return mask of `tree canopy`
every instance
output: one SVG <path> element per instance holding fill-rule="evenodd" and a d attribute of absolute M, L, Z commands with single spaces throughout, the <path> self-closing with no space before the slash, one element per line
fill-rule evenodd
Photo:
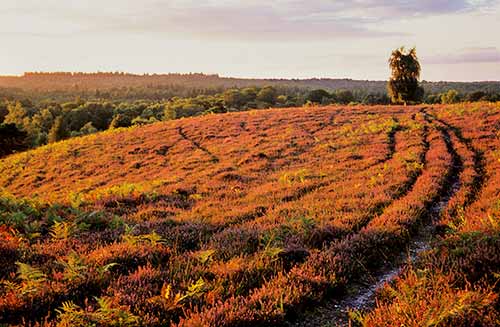
<path fill-rule="evenodd" d="M 24 150 L 26 147 L 25 140 L 27 136 L 27 133 L 17 128 L 15 124 L 0 124 L 0 157 L 10 154 L 14 152 Z"/>
<path fill-rule="evenodd" d="M 416 54 L 416 48 L 409 49 L 407 52 L 404 46 L 393 51 L 388 61 L 391 71 L 391 76 L 388 85 L 388 92 L 392 102 L 399 104 L 415 103 L 421 101 L 423 97 L 423 90 L 419 85 L 419 80 L 421 71 L 421 67 Z"/>

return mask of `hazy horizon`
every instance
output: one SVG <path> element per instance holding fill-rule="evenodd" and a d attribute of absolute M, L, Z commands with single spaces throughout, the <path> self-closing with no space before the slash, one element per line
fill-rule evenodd
<path fill-rule="evenodd" d="M 0 23 L 2 39 L 7 46 L 0 53 L 0 75 L 19 75 L 31 71 L 113 72 L 120 71 L 138 74 L 200 72 L 238 78 L 325 78 L 365 80 L 386 80 L 389 75 L 387 59 L 393 49 L 403 45 L 410 47 L 415 46 L 422 65 L 422 81 L 494 81 L 500 79 L 500 38 L 492 32 L 500 29 L 500 2 L 495 0 L 423 1 L 416 3 L 383 0 L 333 1 L 315 0 L 304 2 L 293 0 L 280 0 L 270 3 L 259 0 L 249 3 L 233 0 L 207 1 L 146 0 L 139 3 L 131 0 L 85 1 L 48 0 L 42 3 L 32 0 L 23 1 L 5 0 L 0 11 Z"/>
<path fill-rule="evenodd" d="M 217 75 L 221 78 L 243 79 L 252 80 L 305 80 L 318 79 L 351 80 L 359 81 L 382 82 L 387 81 L 387 79 L 358 79 L 347 77 L 317 76 L 303 77 L 299 78 L 293 77 L 282 77 L 278 76 L 264 77 L 229 76 L 222 75 L 216 72 L 144 72 L 111 71 L 110 71 L 32 71 L 28 72 L 24 72 L 20 74 L 0 74 L 3 77 L 21 77 L 26 73 L 76 73 L 94 74 L 95 73 L 122 73 L 136 75 L 149 75 L 188 74 L 194 74 Z M 500 78 L 493 80 L 470 80 L 466 81 L 460 80 L 429 80 L 423 79 L 420 81 L 431 82 L 436 82 L 470 83 L 491 82 L 500 82 Z"/>

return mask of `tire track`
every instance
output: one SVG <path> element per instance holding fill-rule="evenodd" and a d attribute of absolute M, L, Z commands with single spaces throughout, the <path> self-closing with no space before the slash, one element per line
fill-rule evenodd
<path fill-rule="evenodd" d="M 385 204 L 380 207 L 379 210 L 385 210 L 385 208 L 389 207 L 391 203 L 403 197 L 409 193 L 420 176 L 423 172 L 420 172 L 411 177 L 407 187 L 402 190 L 398 196 L 391 199 L 390 203 Z M 422 132 L 422 136 L 423 150 L 420 157 L 423 158 L 423 162 L 425 166 L 426 155 L 429 149 L 428 132 L 428 128 L 423 128 Z M 378 210 L 375 210 L 372 215 L 360 224 L 356 226 L 355 230 L 350 234 L 355 234 L 357 233 L 372 220 L 372 218 L 379 214 Z M 299 266 L 302 263 L 297 263 L 288 268 L 287 271 L 288 271 L 295 267 Z M 388 160 L 394 156 L 392 155 L 390 156 L 386 156 L 386 158 L 381 160 L 381 162 Z M 306 324 L 300 324 L 297 326 L 310 326 L 310 322 L 306 322 Z M 258 286 L 249 291 L 249 293 L 258 288 L 263 286 Z M 396 147 L 389 146 L 389 149 L 393 148 L 395 152 Z M 389 138 L 395 141 L 395 136 L 394 138 Z M 333 240 L 327 244 L 331 244 L 334 240 Z"/>
<path fill-rule="evenodd" d="M 473 158 L 475 175 L 473 179 L 473 186 L 472 192 L 468 193 L 466 201 L 464 205 L 468 206 L 475 202 L 477 199 L 487 180 L 485 158 L 483 153 L 479 150 L 474 147 L 471 140 L 464 137 L 461 131 L 458 127 L 452 125 L 443 120 L 436 117 L 435 115 L 426 113 L 435 120 L 444 125 L 447 129 L 451 130 L 460 142 L 466 146 L 467 150 L 474 154 Z"/>
<path fill-rule="evenodd" d="M 181 126 L 180 125 L 177 129 L 177 130 L 179 134 L 183 139 L 188 141 L 193 144 L 196 148 L 202 151 L 210 157 L 211 162 L 216 163 L 220 162 L 220 159 L 216 156 L 210 151 L 204 147 L 198 142 L 188 137 L 186 133 L 183 130 Z"/>
<path fill-rule="evenodd" d="M 407 246 L 407 250 L 401 253 L 388 267 L 384 267 L 376 271 L 375 275 L 370 277 L 368 282 L 356 281 L 351 285 L 351 292 L 340 299 L 334 299 L 312 312 L 308 313 L 301 319 L 297 321 L 289 323 L 288 326 L 323 326 L 327 325 L 336 326 L 349 326 L 348 316 L 349 310 L 364 310 L 372 308 L 375 304 L 375 295 L 377 290 L 386 283 L 391 281 L 400 274 L 408 264 L 413 263 L 417 258 L 419 254 L 430 248 L 432 237 L 435 232 L 435 225 L 440 219 L 442 213 L 446 208 L 448 203 L 455 193 L 458 192 L 460 185 L 460 174 L 463 168 L 462 161 L 454 147 L 448 130 L 444 128 L 440 128 L 440 132 L 452 159 L 451 165 L 448 170 L 447 175 L 439 197 L 434 200 L 427 210 L 426 224 L 418 230 L 412 238 Z M 427 123 L 433 123 L 428 119 L 425 115 Z"/>
<path fill-rule="evenodd" d="M 311 193 L 322 189 L 331 185 L 333 181 L 326 181 L 311 185 L 310 185 L 297 189 L 293 194 L 285 196 L 279 201 L 282 203 L 287 203 L 299 201 L 304 197 Z M 387 134 L 387 138 L 388 142 L 387 147 L 388 151 L 385 157 L 372 163 L 372 164 L 365 168 L 365 170 L 373 167 L 377 165 L 381 165 L 392 159 L 396 151 L 396 142 L 395 135 L 400 129 L 396 128 L 390 130 Z M 412 185 L 416 182 L 421 173 L 420 171 L 418 174 L 413 175 L 404 183 L 399 188 L 392 200 L 396 200 L 402 197 L 411 190 Z M 370 212 L 370 216 L 362 220 L 362 222 L 356 226 L 356 231 L 361 229 L 363 227 L 378 213 L 390 204 L 388 204 L 375 206 Z M 425 157 L 429 147 L 427 137 L 428 133 L 427 128 L 424 128 L 422 135 L 422 141 L 424 145 L 424 149 L 420 155 L 419 161 L 425 164 Z M 249 221 L 253 219 L 244 219 L 246 220 L 241 220 L 236 224 L 230 224 L 234 226 Z M 333 113 L 329 122 L 332 123 L 334 117 Z M 321 130 L 329 126 L 328 125 L 324 125 Z M 259 218 L 263 216 L 257 216 L 253 218 Z"/>

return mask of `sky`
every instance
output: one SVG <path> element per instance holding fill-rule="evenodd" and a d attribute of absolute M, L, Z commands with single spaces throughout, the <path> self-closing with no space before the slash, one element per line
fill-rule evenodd
<path fill-rule="evenodd" d="M 133 73 L 204 72 L 236 77 L 261 78 L 304 78 L 317 77 L 386 80 L 390 72 L 386 62 L 392 50 L 401 46 L 416 47 L 422 66 L 422 79 L 432 81 L 440 80 L 459 81 L 500 80 L 500 0 L 420 0 L 416 1 L 400 0 L 274 0 L 6 0 L 0 0 L 0 75 L 19 75 L 26 71 L 123 71 Z"/>

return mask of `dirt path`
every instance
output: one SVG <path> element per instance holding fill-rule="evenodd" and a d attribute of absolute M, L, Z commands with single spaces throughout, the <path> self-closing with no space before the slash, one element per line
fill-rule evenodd
<path fill-rule="evenodd" d="M 430 248 L 435 230 L 435 225 L 440 219 L 442 212 L 447 206 L 449 201 L 461 186 L 459 176 L 462 169 L 462 161 L 453 146 L 449 133 L 450 128 L 448 127 L 441 129 L 442 136 L 446 143 L 447 149 L 452 156 L 452 164 L 449 175 L 446 182 L 447 187 L 445 187 L 441 195 L 428 209 L 428 218 L 407 246 L 407 250 L 403 252 L 390 264 L 378 270 L 375 274 L 353 284 L 348 293 L 343 297 L 336 299 L 332 299 L 311 311 L 307 312 L 301 317 L 294 322 L 290 322 L 287 326 L 315 326 L 319 327 L 332 326 L 349 326 L 349 311 L 354 310 L 366 310 L 374 307 L 375 303 L 375 296 L 378 289 L 388 282 L 390 282 L 394 279 L 408 266 L 416 261 L 420 253 Z M 424 112 L 429 123 L 432 123 L 426 113 Z"/>

